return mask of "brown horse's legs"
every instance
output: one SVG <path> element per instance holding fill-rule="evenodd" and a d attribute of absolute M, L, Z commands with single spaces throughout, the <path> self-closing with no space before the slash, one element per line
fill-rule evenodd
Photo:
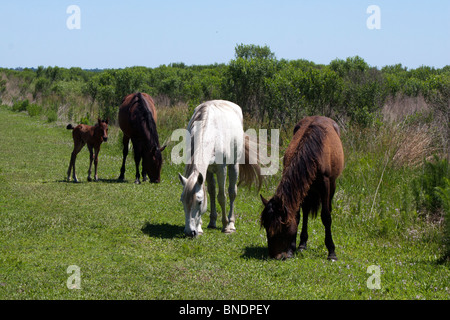
<path fill-rule="evenodd" d="M 302 228 L 300 236 L 300 243 L 298 249 L 301 251 L 307 249 L 308 231 L 308 218 L 310 210 L 309 206 L 305 204 L 302 207 L 302 216 L 303 214 L 302 223 Z"/>
<path fill-rule="evenodd" d="M 329 205 L 329 210 L 331 215 L 332 207 L 332 200 L 334 196 L 336 188 L 336 183 L 334 179 L 330 179 L 330 188 Z"/>
<path fill-rule="evenodd" d="M 67 181 L 70 181 L 71 180 L 70 175 L 71 177 L 72 166 L 73 160 L 72 162 L 73 156 L 72 157 L 73 152 L 72 151 L 70 162 L 69 160 L 69 165 L 67 173 Z"/>
<path fill-rule="evenodd" d="M 100 146 L 98 146 L 98 147 L 94 149 L 95 153 L 94 158 L 94 167 L 95 165 L 94 180 L 97 181 L 98 181 L 97 167 L 98 165 L 98 157 L 100 149 Z"/>
<path fill-rule="evenodd" d="M 89 158 L 90 163 L 89 161 L 88 177 L 87 180 L 90 181 L 92 181 L 91 174 L 92 163 L 94 159 L 94 155 L 92 146 L 88 145 L 89 155 L 90 153 Z"/>
<path fill-rule="evenodd" d="M 74 166 L 76 158 L 76 154 L 74 150 L 71 154 L 71 158 L 70 160 L 68 169 L 67 174 L 67 180 L 70 181 L 71 181 L 71 177 L 72 167 L 73 169 L 74 182 L 78 182 L 77 181 L 75 174 L 75 168 Z"/>
<path fill-rule="evenodd" d="M 331 216 L 331 188 L 332 190 L 330 181 L 328 177 L 324 177 L 324 186 L 322 194 L 322 205 L 321 216 L 322 222 L 325 228 L 325 244 L 329 252 L 328 259 L 334 261 L 338 259 L 335 253 L 335 247 L 334 243 L 332 239 L 331 226 L 332 221 Z"/>
<path fill-rule="evenodd" d="M 97 167 L 98 163 L 98 156 L 100 148 L 101 147 L 97 147 L 93 148 L 93 147 L 88 145 L 88 147 L 90 155 L 90 161 L 88 173 L 88 181 L 92 181 L 91 174 L 92 170 L 92 162 L 94 162 L 95 169 L 94 174 L 94 181 L 98 181 Z"/>
<path fill-rule="evenodd" d="M 142 173 L 141 171 L 142 175 L 143 181 L 144 182 L 148 180 L 148 176 L 144 168 L 144 164 L 142 167 Z"/>
<path fill-rule="evenodd" d="M 129 142 L 130 138 L 128 136 L 124 135 L 123 138 L 123 159 L 121 168 L 120 173 L 120 175 L 118 179 L 119 181 L 123 181 L 124 180 L 125 170 L 126 159 L 128 154 L 129 148 Z"/>
<path fill-rule="evenodd" d="M 73 176 L 73 182 L 78 182 L 77 175 L 76 177 L 75 164 L 77 155 L 83 147 L 84 145 L 84 143 L 79 143 L 81 144 L 75 144 L 72 152 L 68 170 L 67 174 L 68 178 L 67 176 L 68 181 L 70 181 L 70 176 L 72 170 L 73 173 L 72 178 Z"/>
<path fill-rule="evenodd" d="M 136 170 L 136 175 L 135 184 L 140 184 L 140 179 L 139 166 L 141 159 L 141 147 L 139 143 L 136 143 L 136 141 L 133 141 L 134 155 L 135 164 Z"/>

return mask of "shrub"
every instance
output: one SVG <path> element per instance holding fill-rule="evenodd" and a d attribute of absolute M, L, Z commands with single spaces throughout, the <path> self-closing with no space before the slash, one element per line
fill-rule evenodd
<path fill-rule="evenodd" d="M 449 199 L 448 192 L 450 188 L 448 185 L 448 181 L 450 178 L 450 174 L 448 160 L 446 159 L 439 160 L 439 159 L 436 155 L 433 161 L 425 161 L 422 175 L 417 178 L 413 181 L 413 188 L 412 188 L 416 204 L 418 210 L 425 210 L 432 213 L 436 213 L 440 210 L 445 210 L 446 205 L 448 211 L 448 201 Z"/>
<path fill-rule="evenodd" d="M 13 104 L 12 109 L 13 111 L 18 112 L 27 111 L 27 109 L 29 105 L 29 101 L 26 99 L 27 100 L 19 101 L 18 101 Z"/>
<path fill-rule="evenodd" d="M 49 122 L 49 123 L 57 121 L 57 112 L 53 110 L 49 110 L 47 113 L 47 122 Z"/>
<path fill-rule="evenodd" d="M 38 93 L 41 93 L 43 95 L 47 95 L 51 84 L 50 80 L 49 80 L 46 78 L 38 78 L 40 79 L 36 80 L 35 86 L 35 90 L 33 94 L 34 97 L 36 97 Z"/>
<path fill-rule="evenodd" d="M 242 107 L 244 113 L 248 113 L 254 115 L 264 123 L 264 117 L 268 103 L 268 97 L 265 86 L 269 80 L 276 74 L 278 63 L 273 54 L 267 46 L 263 47 L 251 45 L 249 46 L 243 45 L 239 45 L 235 48 L 236 54 L 236 59 L 230 62 L 226 75 L 227 79 L 226 90 L 230 99 Z"/>
<path fill-rule="evenodd" d="M 82 124 L 91 125 L 92 123 L 90 116 L 89 112 L 88 114 L 87 112 L 86 115 L 80 119 L 79 124 Z"/>
<path fill-rule="evenodd" d="M 41 114 L 42 114 L 43 109 L 42 106 L 41 106 L 37 104 L 29 104 L 26 109 L 29 115 L 29 116 L 33 117 L 38 116 Z"/>
<path fill-rule="evenodd" d="M 110 124 L 111 123 L 115 123 L 117 119 L 118 113 L 117 107 L 115 106 L 110 105 L 106 105 L 100 108 L 100 117 L 103 119 L 109 119 Z"/>
<path fill-rule="evenodd" d="M 6 82 L 7 84 L 6 80 L 0 80 L 0 98 L 1 96 L 6 90 Z"/>
<path fill-rule="evenodd" d="M 445 258 L 450 258 L 450 179 L 444 177 L 444 186 L 437 186 L 436 189 L 437 196 L 440 198 L 445 214 L 444 219 L 444 245 L 446 249 L 445 252 Z"/>

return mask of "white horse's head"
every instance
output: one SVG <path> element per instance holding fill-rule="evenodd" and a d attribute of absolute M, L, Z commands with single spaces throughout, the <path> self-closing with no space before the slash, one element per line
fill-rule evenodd
<path fill-rule="evenodd" d="M 183 191 L 181 195 L 181 200 L 183 204 L 185 213 L 185 227 L 184 232 L 186 236 L 194 237 L 202 233 L 201 224 L 201 216 L 207 211 L 207 196 L 205 191 L 203 174 L 199 173 L 193 171 L 190 176 L 187 178 L 179 174 L 180 181 L 183 186 Z"/>

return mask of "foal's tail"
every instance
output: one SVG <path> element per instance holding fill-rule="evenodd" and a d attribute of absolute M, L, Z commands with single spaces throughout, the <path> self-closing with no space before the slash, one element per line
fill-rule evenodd
<path fill-rule="evenodd" d="M 66 129 L 71 130 L 75 129 L 74 128 L 71 124 L 68 124 L 66 127 Z"/>
<path fill-rule="evenodd" d="M 262 185 L 263 179 L 261 172 L 260 162 L 259 158 L 257 154 L 258 147 L 256 142 L 252 141 L 248 135 L 244 134 L 245 154 L 245 163 L 239 163 L 239 181 L 238 185 L 241 185 L 250 187 L 254 181 L 259 192 Z"/>

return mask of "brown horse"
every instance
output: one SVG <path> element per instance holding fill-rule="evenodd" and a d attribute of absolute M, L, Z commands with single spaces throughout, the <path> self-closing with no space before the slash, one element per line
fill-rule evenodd
<path fill-rule="evenodd" d="M 160 174 L 162 166 L 162 157 L 161 153 L 166 146 L 160 147 L 158 134 L 156 127 L 157 115 L 153 100 L 148 94 L 138 92 L 126 96 L 123 100 L 119 110 L 119 123 L 120 127 L 123 132 L 123 160 L 119 180 L 124 181 L 126 159 L 128 154 L 128 150 L 129 140 L 131 139 L 133 144 L 135 164 L 136 168 L 136 184 L 140 183 L 139 165 L 142 158 L 142 171 L 143 181 L 147 181 L 147 174 L 151 182 L 160 183 Z"/>
<path fill-rule="evenodd" d="M 66 128 L 69 130 L 73 130 L 72 134 L 74 143 L 74 147 L 72 152 L 67 175 L 68 182 L 70 179 L 71 171 L 73 167 L 73 181 L 78 182 L 75 170 L 75 163 L 77 155 L 86 143 L 88 147 L 90 155 L 90 163 L 88 173 L 88 181 L 92 181 L 91 172 L 92 163 L 94 160 L 95 168 L 95 173 L 94 177 L 95 181 L 98 181 L 97 169 L 98 161 L 98 156 L 101 144 L 103 141 L 107 142 L 108 120 L 102 120 L 98 119 L 98 123 L 93 126 L 82 124 L 74 127 L 69 123 Z"/>
<path fill-rule="evenodd" d="M 303 213 L 303 223 L 300 238 L 299 250 L 305 249 L 308 237 L 307 228 L 309 214 L 315 217 L 321 204 L 321 218 L 325 228 L 325 243 L 329 253 L 328 260 L 337 260 L 331 232 L 331 203 L 336 187 L 335 181 L 342 171 L 344 166 L 344 157 L 339 128 L 335 122 L 329 118 L 318 116 L 303 118 L 295 127 L 293 139 L 289 145 L 284 157 L 284 167 L 282 177 L 273 199 L 267 200 L 261 196 L 264 207 L 261 217 L 261 225 L 266 229 L 268 241 L 269 256 L 276 259 L 292 257 L 296 247 L 296 238 L 300 216 L 300 207 Z"/>

